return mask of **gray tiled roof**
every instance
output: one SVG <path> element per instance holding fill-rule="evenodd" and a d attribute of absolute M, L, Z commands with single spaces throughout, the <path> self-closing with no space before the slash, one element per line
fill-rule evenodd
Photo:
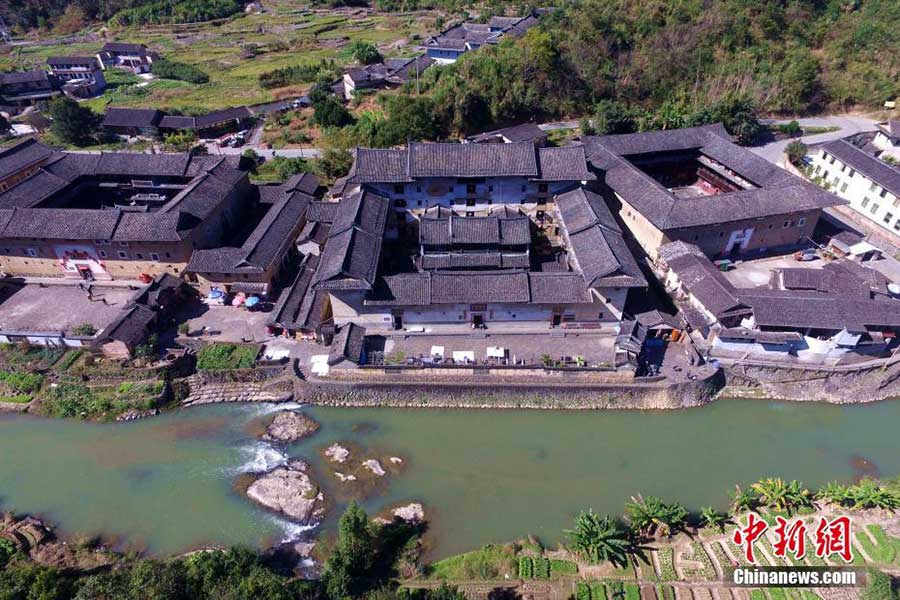
<path fill-rule="evenodd" d="M 0 85 L 7 85 L 23 83 L 48 82 L 49 85 L 48 72 L 40 69 L 35 70 L 23 71 L 0 73 Z"/>
<path fill-rule="evenodd" d="M 33 222 L 22 228 L 7 226 L 0 235 L 7 238 L 90 239 L 113 239 L 121 241 L 179 241 L 191 230 L 186 218 L 187 214 L 202 221 L 226 196 L 232 189 L 246 179 L 246 173 L 233 167 L 231 162 L 222 157 L 192 159 L 188 154 L 78 153 L 56 152 L 34 175 L 0 195 L 0 208 L 29 209 L 15 217 L 16 222 L 28 213 Z M 41 204 L 74 183 L 81 176 L 107 176 L 140 178 L 169 177 L 184 178 L 192 169 L 201 173 L 157 212 L 139 213 L 108 209 L 43 208 Z M 205 167 L 201 170 L 191 165 L 196 160 Z"/>
<path fill-rule="evenodd" d="M 0 149 L 0 179 L 3 179 L 41 161 L 49 159 L 53 150 L 32 138 L 27 139 L 27 140 L 6 148 Z"/>
<path fill-rule="evenodd" d="M 107 127 L 120 127 L 143 128 L 154 127 L 158 125 L 163 117 L 163 113 L 155 109 L 123 108 L 108 108 L 103 119 L 102 126 Z"/>
<path fill-rule="evenodd" d="M 141 304 L 135 304 L 124 309 L 122 314 L 101 333 L 101 340 L 115 340 L 120 341 L 132 349 L 144 342 L 147 337 L 150 327 L 156 318 L 156 312 Z"/>
<path fill-rule="evenodd" d="M 493 215 L 482 217 L 464 217 L 453 214 L 437 217 L 423 216 L 420 222 L 420 244 L 430 246 L 479 245 L 489 245 L 504 246 L 529 244 L 531 240 L 529 220 L 525 215 L 519 214 L 507 218 Z"/>
<path fill-rule="evenodd" d="M 556 304 L 577 302 L 590 303 L 592 299 L 590 292 L 582 277 L 574 273 L 531 273 L 529 278 L 530 282 L 531 302 L 542 304 Z"/>
<path fill-rule="evenodd" d="M 538 149 L 540 170 L 540 180 L 553 181 L 585 181 L 597 179 L 595 175 L 588 170 L 584 146 L 566 146 L 564 147 L 550 147 Z"/>
<path fill-rule="evenodd" d="M 270 208 L 240 247 L 224 247 L 195 250 L 188 265 L 189 270 L 195 272 L 224 273 L 265 272 L 281 258 L 294 239 L 293 233 L 297 231 L 311 197 L 295 192 L 287 195 Z"/>
<path fill-rule="evenodd" d="M 842 329 L 857 333 L 865 332 L 869 327 L 900 327 L 900 302 L 893 300 L 856 299 L 849 301 L 844 297 L 814 292 L 786 291 L 759 289 L 741 290 L 741 299 L 752 308 L 757 327 L 808 328 L 838 331 Z"/>
<path fill-rule="evenodd" d="M 268 324 L 284 327 L 291 329 L 310 328 L 313 303 L 315 292 L 311 286 L 319 260 L 317 255 L 308 255 L 305 259 L 298 273 L 290 287 L 282 291 L 278 301 L 274 308 Z"/>
<path fill-rule="evenodd" d="M 410 182 L 417 178 L 440 177 L 524 177 L 545 181 L 578 181 L 594 179 L 594 175 L 588 171 L 584 148 L 579 146 L 537 149 L 531 142 L 501 144 L 411 143 L 406 150 L 357 148 L 355 160 L 348 181 L 356 183 L 389 183 Z"/>
<path fill-rule="evenodd" d="M 474 177 L 497 176 L 517 176 L 536 177 L 538 173 L 537 161 L 534 147 L 531 143 L 521 142 L 509 144 L 459 144 L 413 143 L 409 145 L 409 175 L 414 178 L 421 177 Z"/>
<path fill-rule="evenodd" d="M 111 239 L 119 220 L 120 211 L 112 210 L 15 208 L 1 236 L 9 238 L 22 238 L 78 240 Z"/>
<path fill-rule="evenodd" d="M 52 67 L 74 65 L 95 68 L 100 68 L 97 58 L 92 56 L 52 56 L 47 59 L 46 63 Z"/>
<path fill-rule="evenodd" d="M 523 271 L 485 271 L 463 272 L 439 272 L 432 273 L 432 303 L 526 303 L 530 301 L 529 280 L 528 274 Z"/>
<path fill-rule="evenodd" d="M 318 287 L 332 289 L 339 288 L 370 289 L 374 284 L 381 252 L 381 246 L 389 208 L 389 200 L 366 191 L 347 196 L 340 202 L 336 215 L 320 258 L 320 263 L 315 282 Z"/>
<path fill-rule="evenodd" d="M 844 140 L 836 140 L 821 145 L 820 148 L 854 169 L 864 176 L 875 182 L 896 196 L 900 198 L 900 170 L 887 164 L 857 148 Z"/>
<path fill-rule="evenodd" d="M 581 188 L 556 196 L 556 204 L 566 236 L 571 247 L 570 259 L 589 287 L 645 287 L 647 283 L 635 259 L 627 247 L 621 232 L 602 198 L 596 194 Z"/>
<path fill-rule="evenodd" d="M 309 221 L 325 223 L 333 223 L 340 202 L 314 201 L 309 204 L 307 217 Z"/>
<path fill-rule="evenodd" d="M 796 177 L 731 142 L 722 126 L 717 125 L 671 130 L 586 138 L 585 142 L 589 160 L 608 186 L 658 228 L 663 231 L 821 209 L 845 203 L 838 197 Z M 760 187 L 731 193 L 722 193 L 711 197 L 679 198 L 628 160 L 630 156 L 677 150 L 695 151 L 710 157 Z"/>
<path fill-rule="evenodd" d="M 116 241 L 141 242 L 169 242 L 178 241 L 183 238 L 182 232 L 183 226 L 179 213 L 149 213 L 123 212 L 113 235 L 112 239 Z"/>
<path fill-rule="evenodd" d="M 403 274 L 381 277 L 377 281 L 372 298 L 365 301 L 371 305 L 396 305 L 423 306 L 431 304 L 431 279 L 428 273 L 403 273 Z"/>
<path fill-rule="evenodd" d="M 348 360 L 354 363 L 360 363 L 365 349 L 365 328 L 352 323 L 343 326 L 334 337 L 330 351 L 328 360 L 329 364 L 335 364 L 343 360 Z"/>
<path fill-rule="evenodd" d="M 749 312 L 746 305 L 738 296 L 738 292 L 734 287 L 706 257 L 691 253 L 675 257 L 667 260 L 668 267 L 675 272 L 685 289 L 702 305 L 711 313 L 718 318 L 743 311 Z"/>

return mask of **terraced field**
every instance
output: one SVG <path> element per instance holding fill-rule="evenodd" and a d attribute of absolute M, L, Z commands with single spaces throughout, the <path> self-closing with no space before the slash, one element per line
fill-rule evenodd
<path fill-rule="evenodd" d="M 230 106 L 262 103 L 302 92 L 303 88 L 262 89 L 258 84 L 258 74 L 279 68 L 334 59 L 340 66 L 351 61 L 346 46 L 357 39 L 377 44 L 384 55 L 391 56 L 409 54 L 415 42 L 428 34 L 436 16 L 429 12 L 402 14 L 377 13 L 363 9 L 322 11 L 301 10 L 287 0 L 263 0 L 264 12 L 244 15 L 205 24 L 132 28 L 109 30 L 104 38 L 95 27 L 96 41 L 46 46 L 21 46 L 0 57 L 0 70 L 40 66 L 52 55 L 94 55 L 106 40 L 144 43 L 170 60 L 195 65 L 210 76 L 210 82 L 200 85 L 170 80 L 156 80 L 138 87 L 137 81 L 113 75 L 110 88 L 101 96 L 87 103 L 100 113 L 106 105 L 205 111 Z"/>

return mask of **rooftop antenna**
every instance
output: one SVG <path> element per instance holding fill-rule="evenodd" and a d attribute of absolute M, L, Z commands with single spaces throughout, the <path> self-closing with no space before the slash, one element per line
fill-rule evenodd
<path fill-rule="evenodd" d="M 3 42 L 8 44 L 12 42 L 12 38 L 8 28 L 2 16 L 0 16 L 0 38 Z"/>

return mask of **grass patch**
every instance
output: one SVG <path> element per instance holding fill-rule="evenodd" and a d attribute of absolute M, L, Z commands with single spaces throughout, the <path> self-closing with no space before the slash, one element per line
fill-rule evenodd
<path fill-rule="evenodd" d="M 436 562 L 431 565 L 429 571 L 429 576 L 436 579 L 498 579 L 506 577 L 513 577 L 517 574 L 518 562 L 516 558 L 516 548 L 513 544 L 499 545 L 489 544 L 478 550 L 450 557 Z"/>
<path fill-rule="evenodd" d="M 640 588 L 637 584 L 629 583 L 624 585 L 624 596 L 625 600 L 641 600 Z"/>
<path fill-rule="evenodd" d="M 27 394 L 18 394 L 20 395 L 6 396 L 0 396 L 0 403 L 26 404 L 32 401 L 32 396 Z"/>
<path fill-rule="evenodd" d="M 898 545 L 900 541 L 889 538 L 881 527 L 877 525 L 871 524 L 866 526 L 866 531 L 869 535 L 864 533 L 857 535 L 857 540 L 869 557 L 878 564 L 891 564 L 896 560 Z"/>
<path fill-rule="evenodd" d="M 538 579 L 549 579 L 551 574 L 551 565 L 549 560 L 543 557 L 534 558 L 534 577 Z"/>
<path fill-rule="evenodd" d="M 586 583 L 578 582 L 575 587 L 575 600 L 592 600 L 591 591 L 590 587 Z"/>
<path fill-rule="evenodd" d="M 756 589 L 750 592 L 750 600 L 767 600 L 765 593 L 762 590 Z"/>
<path fill-rule="evenodd" d="M 525 556 L 519 557 L 518 564 L 518 576 L 522 579 L 530 579 L 534 577 L 534 562 L 532 557 Z"/>
<path fill-rule="evenodd" d="M 40 390 L 44 382 L 44 377 L 36 373 L 27 373 L 0 371 L 0 380 L 9 387 L 18 392 L 24 394 L 32 394 Z"/>
<path fill-rule="evenodd" d="M 41 410 L 45 415 L 61 418 L 69 418 L 110 420 L 128 410 L 147 410 L 158 407 L 160 399 L 165 383 L 161 381 L 153 381 L 132 384 L 124 388 L 120 386 L 100 386 L 90 387 L 82 384 L 64 383 L 48 389 L 42 396 Z"/>
<path fill-rule="evenodd" d="M 592 583 L 590 586 L 590 596 L 591 600 L 609 600 L 607 595 L 607 591 L 606 586 L 602 583 Z"/>
<path fill-rule="evenodd" d="M 551 573 L 553 577 L 564 575 L 574 575 L 578 573 L 578 564 L 572 561 L 556 559 L 551 559 L 550 562 Z"/>
<path fill-rule="evenodd" d="M 214 343 L 204 346 L 197 354 L 197 368 L 204 370 L 220 370 L 243 369 L 252 367 L 259 350 L 259 346 Z"/>

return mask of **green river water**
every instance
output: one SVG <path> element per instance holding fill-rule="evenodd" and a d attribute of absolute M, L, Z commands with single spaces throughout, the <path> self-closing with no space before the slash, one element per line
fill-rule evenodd
<path fill-rule="evenodd" d="M 846 407 L 729 399 L 700 409 L 672 412 L 555 412 L 305 408 L 323 427 L 313 436 L 283 451 L 255 440 L 250 431 L 273 406 L 219 405 L 190 409 L 135 423 L 103 425 L 19 416 L 0 416 L 0 504 L 1 508 L 44 515 L 69 533 L 102 534 L 122 546 L 165 555 L 208 544 L 269 544 L 297 534 L 297 528 L 254 505 L 231 487 L 241 472 L 275 466 L 288 455 L 309 459 L 327 492 L 339 484 L 327 477 L 319 450 L 334 441 L 348 441 L 377 456 L 395 455 L 405 458 L 404 470 L 363 504 L 373 513 L 396 501 L 423 501 L 429 517 L 432 558 L 532 533 L 554 544 L 580 508 L 620 515 L 623 504 L 633 493 L 656 494 L 694 508 L 707 504 L 724 505 L 732 485 L 771 475 L 802 479 L 811 486 L 833 479 L 850 480 L 866 471 L 889 477 L 900 474 L 900 401 Z M 341 508 L 339 502 L 320 529 L 329 530 Z"/>

